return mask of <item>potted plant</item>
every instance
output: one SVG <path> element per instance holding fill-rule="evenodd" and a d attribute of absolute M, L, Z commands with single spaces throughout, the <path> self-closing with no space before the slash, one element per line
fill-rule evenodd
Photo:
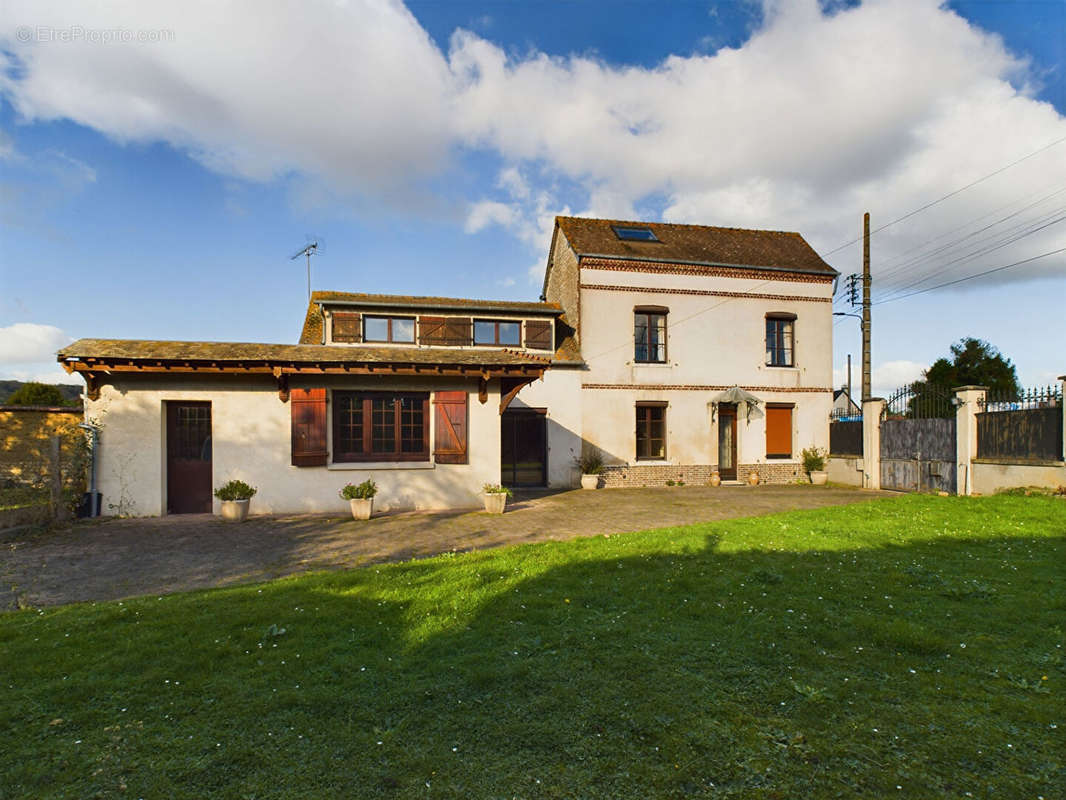
<path fill-rule="evenodd" d="M 504 513 L 507 498 L 513 495 L 511 489 L 498 484 L 485 484 L 483 487 L 483 497 L 485 510 L 489 513 L 500 514 Z"/>
<path fill-rule="evenodd" d="M 348 483 L 338 492 L 343 499 L 349 500 L 353 518 L 357 520 L 367 520 L 371 518 L 373 511 L 373 499 L 377 492 L 376 483 L 370 478 L 357 485 Z"/>
<path fill-rule="evenodd" d="M 757 470 L 753 469 L 748 473 L 748 481 L 749 485 L 754 486 L 759 485 L 760 481 L 760 476 Z"/>
<path fill-rule="evenodd" d="M 214 491 L 214 495 L 221 501 L 221 515 L 224 520 L 231 522 L 243 522 L 248 514 L 251 498 L 257 493 L 257 489 L 240 480 L 231 480 Z"/>
<path fill-rule="evenodd" d="M 812 485 L 826 485 L 828 478 L 828 473 L 825 469 L 825 465 L 826 455 L 825 451 L 815 447 L 811 447 L 803 450 L 802 455 L 804 470 L 809 474 Z"/>
<path fill-rule="evenodd" d="M 581 472 L 581 483 L 582 489 L 590 490 L 594 490 L 598 488 L 600 476 L 604 470 L 603 458 L 599 454 L 591 453 L 582 456 L 575 460 Z"/>

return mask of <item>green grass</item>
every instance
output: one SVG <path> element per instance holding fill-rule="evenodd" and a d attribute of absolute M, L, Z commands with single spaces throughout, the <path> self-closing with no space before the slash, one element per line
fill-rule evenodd
<path fill-rule="evenodd" d="M 1045 497 L 942 498 L 911 496 L 845 507 L 477 553 L 348 572 L 319 574 L 230 589 L 0 615 L 0 797 L 452 797 L 456 798 L 685 797 L 788 798 L 855 797 L 1061 798 L 1066 784 L 1066 662 L 1064 658 L 1066 501 Z"/>

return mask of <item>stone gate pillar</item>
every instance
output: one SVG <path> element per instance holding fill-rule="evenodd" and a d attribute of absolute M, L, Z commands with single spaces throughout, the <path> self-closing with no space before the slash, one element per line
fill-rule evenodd
<path fill-rule="evenodd" d="M 956 488 L 956 495 L 972 495 L 973 479 L 972 475 L 973 461 L 977 454 L 977 414 L 981 411 L 988 387 L 973 385 L 968 385 L 955 388 L 956 418 L 956 451 L 957 455 Z"/>
<path fill-rule="evenodd" d="M 885 402 L 884 398 L 869 398 L 862 401 L 863 423 L 863 488 L 880 489 L 880 424 Z"/>

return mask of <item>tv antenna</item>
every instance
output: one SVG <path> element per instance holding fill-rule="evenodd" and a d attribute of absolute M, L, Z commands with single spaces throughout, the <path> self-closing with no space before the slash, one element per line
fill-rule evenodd
<path fill-rule="evenodd" d="M 306 258 L 307 272 L 307 283 L 308 301 L 310 304 L 311 296 L 311 256 L 315 255 L 324 250 L 324 242 L 319 239 L 310 240 L 310 236 L 306 245 L 290 257 L 290 260 L 295 260 L 303 256 Z"/>

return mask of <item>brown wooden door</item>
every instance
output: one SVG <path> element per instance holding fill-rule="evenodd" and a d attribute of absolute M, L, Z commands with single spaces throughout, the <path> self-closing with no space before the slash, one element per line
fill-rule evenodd
<path fill-rule="evenodd" d="M 187 513 L 210 513 L 212 509 L 212 474 L 211 407 L 209 402 L 172 401 L 166 403 L 167 423 L 166 433 L 167 453 L 167 511 L 174 514 Z"/>
<path fill-rule="evenodd" d="M 718 469 L 720 477 L 724 480 L 737 480 L 737 410 L 735 405 L 721 404 L 718 410 Z"/>
<path fill-rule="evenodd" d="M 504 486 L 527 487 L 541 487 L 546 485 L 546 417 L 544 409 L 509 409 L 501 415 L 501 480 Z"/>

